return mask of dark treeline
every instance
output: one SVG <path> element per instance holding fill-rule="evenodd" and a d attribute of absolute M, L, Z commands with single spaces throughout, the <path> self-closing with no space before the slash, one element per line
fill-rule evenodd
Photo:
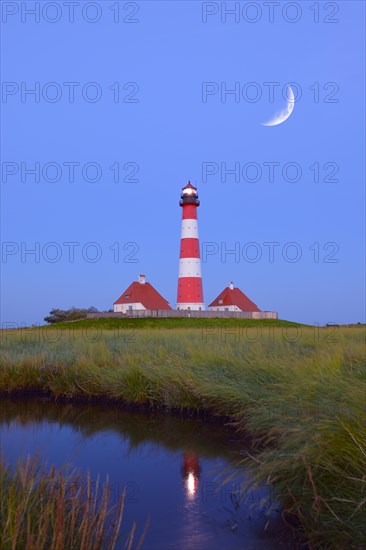
<path fill-rule="evenodd" d="M 73 321 L 82 319 L 86 319 L 88 313 L 99 313 L 98 309 L 93 306 L 87 308 L 89 309 L 72 307 L 66 310 L 55 308 L 51 310 L 49 315 L 44 318 L 47 323 L 51 324 L 68 321 Z"/>

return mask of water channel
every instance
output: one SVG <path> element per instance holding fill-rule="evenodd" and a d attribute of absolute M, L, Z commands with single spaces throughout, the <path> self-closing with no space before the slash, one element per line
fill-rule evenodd
<path fill-rule="evenodd" d="M 280 525 L 280 515 L 275 506 L 261 506 L 270 494 L 270 487 L 248 488 L 239 496 L 238 490 L 246 472 L 236 466 L 248 445 L 244 440 L 240 441 L 234 431 L 222 423 L 208 419 L 191 419 L 155 413 L 132 412 L 113 405 L 56 403 L 46 398 L 2 399 L 0 414 L 0 439 L 2 460 L 13 467 L 21 459 L 38 454 L 42 462 L 71 470 L 76 468 L 82 474 L 90 473 L 92 480 L 109 478 L 114 501 L 126 486 L 126 502 L 123 520 L 123 530 L 129 530 L 133 522 L 137 523 L 137 539 L 143 531 L 149 517 L 150 523 L 142 550 L 231 550 L 293 548 L 287 537 L 285 542 Z M 229 474 L 233 479 L 224 483 Z"/>

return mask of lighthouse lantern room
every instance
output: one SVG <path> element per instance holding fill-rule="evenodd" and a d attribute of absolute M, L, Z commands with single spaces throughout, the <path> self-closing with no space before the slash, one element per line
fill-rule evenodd
<path fill-rule="evenodd" d="M 200 203 L 198 197 L 197 189 L 189 182 L 182 190 L 181 199 L 179 204 L 182 208 L 182 219 L 178 285 L 177 302 L 176 306 L 178 310 L 205 310 L 203 298 L 201 267 L 198 231 L 197 208 Z"/>

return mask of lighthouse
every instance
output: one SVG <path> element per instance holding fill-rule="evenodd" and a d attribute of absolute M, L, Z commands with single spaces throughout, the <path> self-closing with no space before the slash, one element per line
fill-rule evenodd
<path fill-rule="evenodd" d="M 197 208 L 200 203 L 198 197 L 197 189 L 189 182 L 182 190 L 181 199 L 179 204 L 182 208 L 182 219 L 179 270 L 178 285 L 177 302 L 176 306 L 178 310 L 205 310 L 203 298 L 200 253 L 198 231 Z"/>

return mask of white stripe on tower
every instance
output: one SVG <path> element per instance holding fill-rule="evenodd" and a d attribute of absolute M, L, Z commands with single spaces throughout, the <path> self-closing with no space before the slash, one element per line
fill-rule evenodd
<path fill-rule="evenodd" d="M 182 222 L 181 235 L 181 239 L 186 238 L 193 238 L 198 239 L 198 224 L 197 219 L 183 219 Z"/>
<path fill-rule="evenodd" d="M 199 204 L 197 189 L 189 183 L 183 188 L 180 203 L 182 210 L 182 220 L 181 239 L 179 269 L 178 286 L 177 309 L 204 310 L 205 306 L 203 300 L 202 281 L 198 232 L 197 211 Z"/>
<path fill-rule="evenodd" d="M 200 259 L 194 258 L 181 258 L 179 262 L 179 277 L 197 277 L 201 278 L 201 270 Z"/>

